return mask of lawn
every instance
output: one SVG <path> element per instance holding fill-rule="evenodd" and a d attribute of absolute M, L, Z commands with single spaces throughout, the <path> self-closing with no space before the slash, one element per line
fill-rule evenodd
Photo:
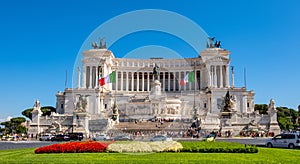
<path fill-rule="evenodd" d="M 218 164 L 223 163 L 229 163 L 233 164 L 238 163 L 269 163 L 267 164 L 274 163 L 290 163 L 288 164 L 298 163 L 300 159 L 300 150 L 279 149 L 273 148 L 259 148 L 258 153 L 252 153 L 248 154 L 240 153 L 188 153 L 184 152 L 178 153 L 155 153 L 143 154 L 135 153 L 137 154 L 114 153 L 86 153 L 44 154 L 35 154 L 33 147 L 28 149 L 0 150 L 0 163 L 119 163 L 164 163 L 207 163 L 211 164 L 216 163 Z"/>

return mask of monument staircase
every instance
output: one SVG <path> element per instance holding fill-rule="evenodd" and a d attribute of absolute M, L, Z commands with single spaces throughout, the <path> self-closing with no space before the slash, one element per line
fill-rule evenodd
<path fill-rule="evenodd" d="M 185 131 L 190 127 L 191 123 L 175 122 L 153 122 L 150 121 L 146 122 L 118 122 L 120 123 L 114 126 L 114 130 L 116 130 L 126 132 L 135 132 L 139 131 L 140 132 L 159 131 Z"/>

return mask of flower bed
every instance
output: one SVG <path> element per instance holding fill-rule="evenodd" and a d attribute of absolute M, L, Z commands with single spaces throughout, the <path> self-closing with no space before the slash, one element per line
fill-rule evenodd
<path fill-rule="evenodd" d="M 257 146 L 246 145 L 237 143 L 219 142 L 185 142 L 167 141 L 145 142 L 134 141 L 126 142 L 103 142 L 88 141 L 84 142 L 70 142 L 59 144 L 55 144 L 38 148 L 35 151 L 36 154 L 45 153 L 82 153 L 91 152 L 89 153 L 102 152 L 137 153 L 164 152 L 190 152 L 213 153 L 257 153 L 258 151 Z"/>
<path fill-rule="evenodd" d="M 181 150 L 183 148 L 181 144 L 175 141 L 165 141 L 147 142 L 141 142 L 135 141 L 133 142 L 117 142 L 113 143 L 108 146 L 108 151 L 115 152 L 124 152 L 128 153 L 145 152 L 177 152 Z"/>
<path fill-rule="evenodd" d="M 180 142 L 183 146 L 182 152 L 193 152 L 212 153 L 257 153 L 258 151 L 257 147 L 256 146 L 246 145 L 238 143 L 220 142 Z"/>
<path fill-rule="evenodd" d="M 88 141 L 84 142 L 70 142 L 59 144 L 55 144 L 38 148 L 35 151 L 36 154 L 45 153 L 83 153 L 88 152 L 92 153 L 99 152 L 104 152 L 106 151 L 108 146 L 111 143 L 97 142 L 91 141 Z"/>

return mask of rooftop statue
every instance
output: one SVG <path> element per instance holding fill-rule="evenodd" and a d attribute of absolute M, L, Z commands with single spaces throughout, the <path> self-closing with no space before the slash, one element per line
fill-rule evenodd
<path fill-rule="evenodd" d="M 39 108 L 41 107 L 39 100 L 36 100 L 34 106 L 34 107 Z"/>
<path fill-rule="evenodd" d="M 104 38 L 100 38 L 100 45 L 99 47 L 97 42 L 92 42 L 92 47 L 95 49 L 106 49 L 106 42 L 104 42 Z"/>
<path fill-rule="evenodd" d="M 217 48 L 220 48 L 221 46 L 220 42 L 221 44 L 221 41 L 216 41 L 214 46 Z"/>
<path fill-rule="evenodd" d="M 94 49 L 98 49 L 98 45 L 97 42 L 92 42 L 92 46 Z"/>
<path fill-rule="evenodd" d="M 215 39 L 215 37 L 208 37 L 209 42 L 206 43 L 206 47 L 209 48 L 220 48 L 221 46 L 221 41 L 216 41 L 218 40 L 214 41 Z"/>
<path fill-rule="evenodd" d="M 100 41 L 100 47 L 98 48 L 102 49 L 106 49 L 106 42 L 104 42 L 104 38 L 101 38 Z"/>
<path fill-rule="evenodd" d="M 209 41 L 209 42 L 208 46 L 210 46 L 206 48 L 214 48 L 214 42 L 213 44 L 215 37 L 208 37 Z"/>

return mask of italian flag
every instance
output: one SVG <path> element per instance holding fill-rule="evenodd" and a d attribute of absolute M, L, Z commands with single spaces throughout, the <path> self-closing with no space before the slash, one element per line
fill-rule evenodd
<path fill-rule="evenodd" d="M 180 85 L 182 86 L 186 83 L 190 82 L 194 82 L 195 81 L 194 72 L 193 70 L 192 72 L 190 72 L 185 76 L 183 80 L 180 81 Z"/>
<path fill-rule="evenodd" d="M 113 71 L 112 73 L 107 76 L 102 78 L 98 80 L 100 86 L 102 86 L 109 83 L 115 83 L 116 81 L 116 71 Z"/>

